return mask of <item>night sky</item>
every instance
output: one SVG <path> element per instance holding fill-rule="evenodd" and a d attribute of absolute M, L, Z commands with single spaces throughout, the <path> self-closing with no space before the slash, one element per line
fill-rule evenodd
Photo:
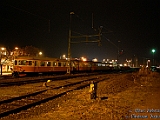
<path fill-rule="evenodd" d="M 160 55 L 159 57 L 160 49 L 160 23 L 159 25 L 160 17 L 160 4 L 159 0 L 0 0 L 0 46 L 4 46 L 11 49 L 15 47 L 23 47 L 32 45 L 38 48 L 43 52 L 45 56 L 52 57 L 60 57 L 60 55 L 67 54 L 68 44 L 68 37 L 70 22 L 70 12 L 76 13 L 72 17 L 71 25 L 72 35 L 78 36 L 83 35 L 90 35 L 97 34 L 101 25 L 102 28 L 102 37 L 101 46 L 98 46 L 98 43 L 83 43 L 71 44 L 71 57 L 79 57 L 84 56 L 90 59 L 97 58 L 101 60 L 104 58 L 117 59 L 117 51 L 123 49 L 123 53 L 118 59 L 122 61 L 126 59 L 131 59 L 136 55 L 140 61 L 147 58 L 153 59 L 153 54 L 151 51 L 152 47 L 156 49 L 156 52 L 154 53 L 154 57 L 158 64 L 160 60 Z M 72 41 L 83 41 L 86 39 L 82 38 L 80 39 L 72 39 Z M 94 37 L 90 40 L 94 40 L 97 38 Z"/>

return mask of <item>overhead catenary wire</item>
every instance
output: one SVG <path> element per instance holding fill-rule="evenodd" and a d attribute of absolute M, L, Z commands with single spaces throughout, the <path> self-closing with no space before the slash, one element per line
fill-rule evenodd
<path fill-rule="evenodd" d="M 115 43 L 114 43 L 109 39 L 105 36 L 103 34 L 106 34 L 106 33 L 112 33 L 113 31 L 110 30 L 103 26 L 99 26 L 108 31 L 107 32 L 101 32 L 101 36 L 103 36 L 109 42 L 119 50 L 119 46 L 116 45 Z M 98 31 L 95 29 L 95 27 L 94 27 L 94 14 L 92 13 L 92 27 L 91 27 L 94 31 Z M 78 34 L 78 35 L 85 36 L 84 34 L 75 31 L 72 31 L 73 33 Z M 76 13 L 76 17 L 77 17 L 84 22 L 86 21 L 79 17 Z M 97 38 L 95 36 L 92 37 L 94 40 L 97 40 Z M 74 13 L 75 14 L 75 13 Z M 86 36 L 87 36 L 87 35 Z M 76 43 L 76 42 L 75 43 Z"/>
<path fill-rule="evenodd" d="M 107 37 L 103 36 L 106 40 L 116 47 L 118 50 L 119 48 L 119 47 L 109 39 Z"/>
<path fill-rule="evenodd" d="M 28 25 L 24 24 L 26 25 L 22 25 L 28 27 L 29 27 L 33 29 L 35 29 L 42 32 L 46 32 L 46 30 L 41 30 L 38 28 Z M 5 18 L 0 18 L 7 21 L 8 21 L 8 22 L 16 24 L 17 23 L 13 21 Z M 19 26 L 19 25 L 18 24 L 18 26 Z"/>
<path fill-rule="evenodd" d="M 40 18 L 48 21 L 49 19 L 46 18 L 41 16 L 28 11 L 14 6 L 6 4 L 6 6 L 8 6 L 18 10 L 26 13 Z"/>
<path fill-rule="evenodd" d="M 83 41 L 79 41 L 82 42 L 93 42 L 91 43 L 95 42 L 99 43 L 100 46 L 101 37 L 101 33 L 102 27 L 99 28 L 99 33 L 93 34 L 88 34 L 90 35 L 86 34 L 85 35 L 79 32 L 74 32 L 76 31 L 73 32 L 73 29 L 72 31 L 73 33 L 77 34 L 79 35 L 73 35 L 75 36 L 71 35 L 70 38 L 84 38 L 87 40 Z M 85 22 L 82 18 L 78 17 L 80 16 L 74 13 L 75 12 L 70 12 L 70 15 L 74 15 L 73 14 L 79 19 L 84 22 Z M 95 40 L 91 40 L 87 38 L 92 38 L 96 39 L 94 38 L 99 37 Z M 77 43 L 77 42 L 73 42 L 73 41 L 70 43 Z M 78 43 L 79 43 L 80 42 L 78 42 Z"/>
<path fill-rule="evenodd" d="M 78 14 L 74 13 L 74 14 L 79 20 L 82 21 L 83 25 L 85 25 L 87 28 L 91 28 L 90 30 L 93 30 L 89 24 L 86 24 L 87 23 L 86 20 L 85 20 L 81 17 Z M 94 32 L 97 31 L 95 28 Z M 82 26 L 79 26 L 81 28 Z M 84 24 L 85 23 L 85 24 Z"/>
<path fill-rule="evenodd" d="M 5 4 L 5 6 L 8 6 L 12 8 L 22 12 L 25 13 L 30 14 L 30 15 L 38 17 L 40 19 L 42 19 L 48 22 L 47 25 L 48 23 L 48 31 L 50 34 L 50 23 L 51 23 L 50 19 L 48 19 L 39 15 L 33 13 L 23 9 L 13 6 L 14 5 Z M 40 29 L 27 25 L 24 26 L 28 26 L 41 31 Z M 13 23 L 16 23 L 12 21 L 4 18 L 2 18 Z"/>

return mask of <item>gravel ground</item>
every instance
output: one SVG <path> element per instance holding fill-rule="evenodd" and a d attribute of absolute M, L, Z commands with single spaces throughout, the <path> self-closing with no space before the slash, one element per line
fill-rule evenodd
<path fill-rule="evenodd" d="M 145 116 L 149 117 L 144 119 L 147 120 L 153 119 L 149 115 L 157 115 L 157 119 L 160 119 L 160 112 L 154 112 L 151 113 L 147 112 L 147 109 L 157 109 L 160 111 L 160 106 L 159 102 L 160 98 L 160 75 L 157 73 L 143 73 L 139 72 L 139 73 L 130 74 L 132 73 L 124 74 L 106 74 L 106 80 L 102 82 L 98 83 L 98 88 L 97 92 L 98 98 L 95 100 L 90 99 L 89 87 L 80 90 L 76 90 L 65 95 L 61 97 L 35 107 L 23 111 L 19 113 L 14 115 L 10 115 L 0 119 L 3 120 L 82 120 L 116 120 L 135 119 L 132 117 L 137 117 L 136 119 L 140 119 L 136 116 Z M 1 99 L 16 96 L 23 94 L 25 92 L 30 92 L 41 89 L 43 87 L 39 84 L 34 84 L 32 85 L 26 85 L 6 88 L 0 89 Z M 143 112 L 136 111 L 139 109 L 143 111 Z"/>

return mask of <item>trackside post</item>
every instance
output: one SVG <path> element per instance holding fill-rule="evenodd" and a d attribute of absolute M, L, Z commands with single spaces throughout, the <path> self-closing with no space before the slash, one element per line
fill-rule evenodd
<path fill-rule="evenodd" d="M 96 99 L 97 97 L 97 83 L 96 83 L 92 81 L 91 81 L 89 90 L 90 94 L 90 99 Z"/>

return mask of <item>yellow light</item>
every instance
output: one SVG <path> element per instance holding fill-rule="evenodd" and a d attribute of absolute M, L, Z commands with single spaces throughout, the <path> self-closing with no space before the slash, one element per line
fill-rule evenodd
<path fill-rule="evenodd" d="M 42 55 L 42 52 L 39 52 L 39 55 Z"/>
<path fill-rule="evenodd" d="M 16 50 L 18 50 L 18 47 L 15 47 Z"/>
<path fill-rule="evenodd" d="M 87 61 L 87 60 L 85 57 L 81 57 L 82 62 L 83 61 Z"/>
<path fill-rule="evenodd" d="M 124 66 L 127 66 L 127 64 L 124 64 Z"/>
<path fill-rule="evenodd" d="M 64 58 L 67 56 L 63 55 L 63 59 Z"/>
<path fill-rule="evenodd" d="M 124 65 L 120 64 L 118 65 L 122 66 Z"/>
<path fill-rule="evenodd" d="M 6 49 L 3 47 L 1 47 L 2 52 L 4 50 Z"/>
<path fill-rule="evenodd" d="M 66 55 L 64 53 L 62 56 L 62 59 L 66 59 Z"/>
<path fill-rule="evenodd" d="M 83 61 L 87 61 L 87 59 L 85 58 L 83 58 Z"/>
<path fill-rule="evenodd" d="M 91 61 L 95 62 L 99 61 L 95 58 Z"/>

